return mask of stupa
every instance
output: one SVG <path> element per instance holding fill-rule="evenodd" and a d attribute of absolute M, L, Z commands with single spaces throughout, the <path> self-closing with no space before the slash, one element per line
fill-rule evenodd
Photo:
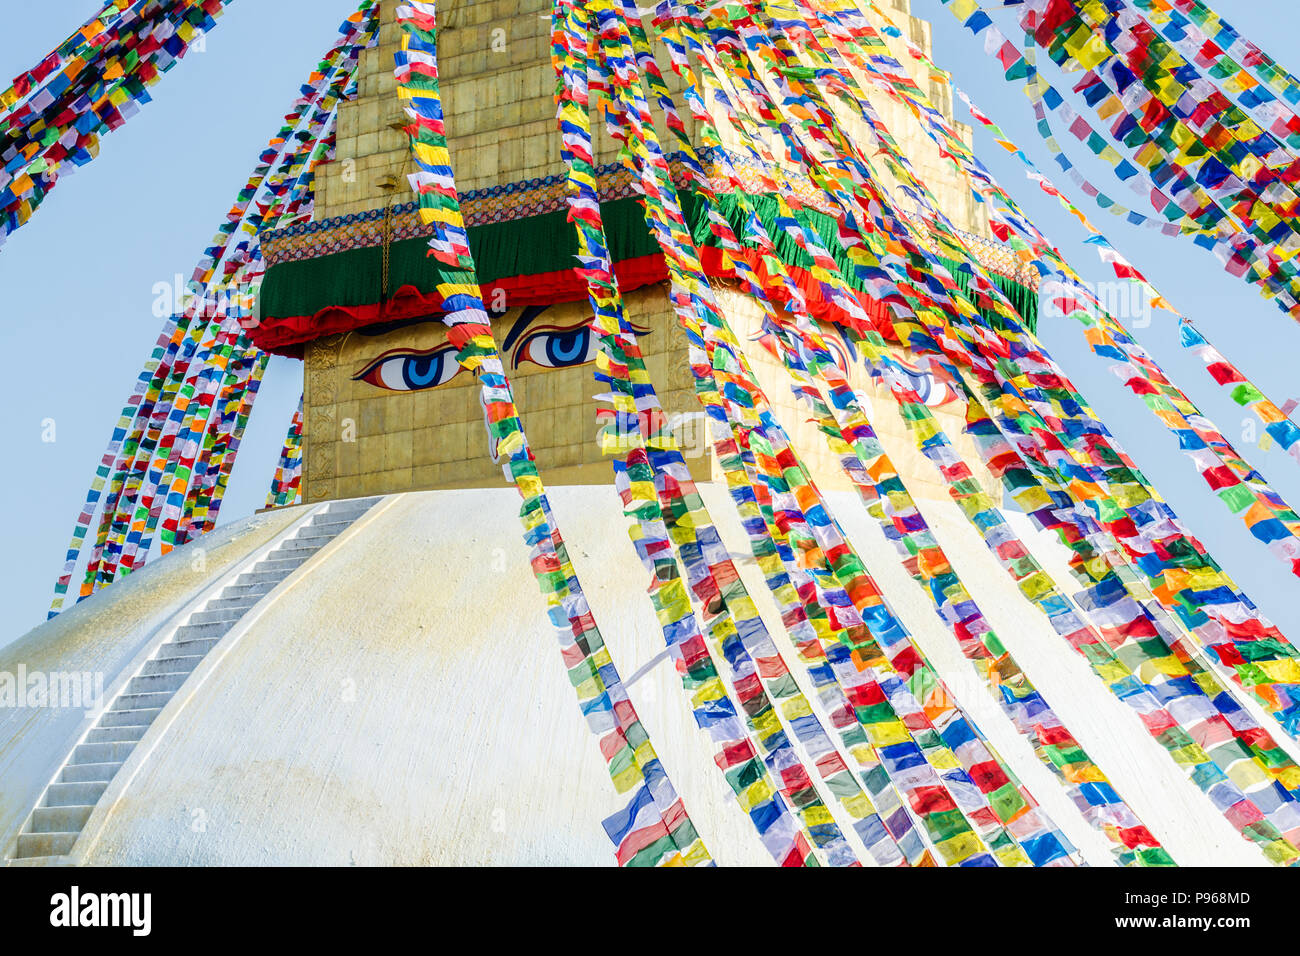
<path fill-rule="evenodd" d="M 448 0 L 435 4 L 382 2 L 354 20 L 355 74 L 339 87 L 334 139 L 311 166 L 312 216 L 258 232 L 258 290 L 238 347 L 302 359 L 303 402 L 272 509 L 219 527 L 201 510 L 177 505 L 175 547 L 0 651 L 0 673 L 101 674 L 103 691 L 74 705 L 0 710 L 0 850 L 11 865 L 373 864 L 1250 865 L 1294 861 L 1293 740 L 1263 732 L 1279 711 L 1228 682 L 1157 587 L 1053 516 L 1098 474 L 1048 481 L 1053 457 L 1006 438 L 1008 408 L 957 348 L 987 347 L 991 369 L 1039 376 L 1030 389 L 1063 389 L 1032 344 L 1043 276 L 999 234 L 961 162 L 971 131 L 953 120 L 951 87 L 928 63 L 930 30 L 905 1 L 789 0 L 724 4 Z M 915 301 L 871 272 L 887 265 L 939 298 L 968 296 L 969 339 L 892 307 Z M 243 406 L 213 384 L 216 405 L 234 421 Z"/>

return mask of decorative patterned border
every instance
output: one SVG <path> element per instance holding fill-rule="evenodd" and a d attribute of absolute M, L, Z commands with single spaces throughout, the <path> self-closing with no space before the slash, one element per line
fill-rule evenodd
<path fill-rule="evenodd" d="M 958 236 L 974 255 L 975 259 L 986 269 L 1014 282 L 1036 291 L 1040 285 L 1041 277 L 1033 268 L 1021 261 L 1015 250 L 993 239 L 956 229 Z M 901 217 L 921 226 L 920 243 L 934 253 L 939 248 L 931 237 L 931 227 L 927 218 L 920 210 L 914 211 L 896 210 Z"/>
<path fill-rule="evenodd" d="M 304 260 L 356 249 L 377 246 L 383 242 L 384 209 L 374 209 L 359 213 L 297 225 L 264 234 L 261 247 L 269 267 L 284 262 Z M 469 191 L 458 195 L 467 227 L 472 227 L 533 217 L 567 209 L 565 198 L 566 178 L 560 174 Z M 601 200 L 608 201 L 633 196 L 631 172 L 619 163 L 612 163 L 597 168 Z M 393 208 L 393 241 L 432 236 L 434 230 L 420 221 L 417 202 L 412 201 Z"/>
<path fill-rule="evenodd" d="M 383 244 L 385 210 L 374 209 L 325 220 L 309 222 L 266 233 L 262 238 L 262 250 L 268 267 L 287 262 L 300 261 Z M 565 202 L 566 177 L 557 174 L 464 192 L 458 195 L 467 227 L 472 227 L 529 218 L 568 209 Z M 990 239 L 970 233 L 960 233 L 983 267 L 1031 288 L 1038 287 L 1038 275 L 1023 268 L 1013 251 Z M 596 168 L 600 197 L 603 202 L 634 196 L 631 171 L 616 161 Z M 431 237 L 433 229 L 420 221 L 416 201 L 393 207 L 392 241 Z M 809 179 L 785 171 L 785 178 L 798 202 L 826 214 L 835 212 Z M 732 164 L 748 192 L 763 192 L 762 179 L 771 173 L 771 165 L 731 156 Z M 676 156 L 669 160 L 676 182 L 684 186 L 690 181 Z M 701 149 L 700 158 L 709 174 L 717 149 Z M 715 190 L 725 190 L 723 177 L 709 175 Z M 902 215 L 925 226 L 924 217 L 915 212 Z"/>

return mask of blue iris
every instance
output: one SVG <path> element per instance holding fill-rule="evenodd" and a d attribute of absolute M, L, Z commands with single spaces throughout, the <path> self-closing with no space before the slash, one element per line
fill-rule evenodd
<path fill-rule="evenodd" d="M 919 399 L 924 403 L 928 402 L 930 398 L 932 389 L 933 381 L 929 374 L 922 373 L 918 374 L 905 369 L 905 374 L 912 384 L 914 389 L 917 394 Z"/>
<path fill-rule="evenodd" d="M 562 367 L 580 363 L 586 361 L 590 338 L 590 328 L 585 325 L 564 332 L 553 333 L 546 338 L 545 349 L 547 360 L 555 367 Z"/>
<path fill-rule="evenodd" d="M 404 360 L 402 368 L 403 379 L 408 387 L 412 389 L 423 389 L 440 382 L 442 376 L 446 352 L 437 352 L 430 355 L 415 357 L 410 357 Z"/>

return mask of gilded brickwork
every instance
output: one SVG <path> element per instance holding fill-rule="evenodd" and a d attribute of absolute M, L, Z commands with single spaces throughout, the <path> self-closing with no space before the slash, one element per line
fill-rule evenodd
<path fill-rule="evenodd" d="M 429 373 L 433 355 L 446 341 L 441 323 L 429 321 L 378 335 L 353 332 L 308 343 L 305 353 L 304 496 L 309 501 L 442 487 L 491 486 L 505 481 L 492 459 L 477 384 L 465 371 L 436 386 L 396 391 L 374 382 L 391 380 L 398 359 L 366 381 L 365 372 L 386 355 L 404 356 L 418 374 Z M 439 62 L 448 136 L 457 182 L 470 222 L 512 218 L 512 194 L 549 206 L 562 198 L 563 167 L 554 115 L 555 76 L 550 58 L 550 0 L 455 0 L 440 3 Z M 369 244 L 347 233 L 366 230 L 375 210 L 411 202 L 405 176 L 413 171 L 392 69 L 399 42 L 393 4 L 385 4 L 379 44 L 362 55 L 358 97 L 340 108 L 336 161 L 321 169 L 317 184 L 317 220 L 333 220 L 327 236 L 341 234 L 343 242 Z M 525 428 L 548 483 L 610 482 L 610 467 L 597 448 L 592 364 L 547 368 L 520 356 L 521 337 L 502 350 Z M 686 361 L 686 344 L 668 307 L 665 286 L 654 286 L 625 296 L 630 319 L 649 333 L 641 340 L 653 380 L 698 480 L 708 479 L 712 467 Z M 771 401 L 822 485 L 844 487 L 840 469 L 792 396 L 777 362 L 758 345 L 760 312 L 755 302 L 726 289 L 719 292 Z M 876 90 L 871 101 L 958 228 L 987 236 L 965 185 L 901 106 Z M 928 462 L 920 461 L 889 398 L 859 368 L 851 377 L 873 401 L 873 422 L 918 498 L 944 493 Z M 552 306 L 528 326 L 570 328 L 590 318 L 585 304 Z M 918 45 L 930 49 L 929 25 L 910 17 L 908 0 L 882 1 Z M 267 248 L 275 257 L 300 258 L 318 238 L 305 234 L 274 238 Z M 936 409 L 950 435 L 961 441 L 961 402 Z M 513 308 L 492 324 L 499 345 L 503 345 L 522 312 Z M 604 130 L 595 129 L 598 163 L 615 163 L 618 154 Z M 927 77 L 918 77 L 938 106 L 950 112 L 950 91 Z M 805 178 L 789 170 L 795 190 L 815 206 L 820 199 Z M 864 122 L 838 110 L 860 143 L 868 142 Z M 674 91 L 680 87 L 660 49 L 660 65 Z M 893 52 L 908 69 L 914 65 L 899 44 Z M 884 167 L 876 169 L 882 183 L 898 195 Z M 659 117 L 661 141 L 673 148 Z"/>
<path fill-rule="evenodd" d="M 468 191 L 564 173 L 555 121 L 555 76 L 550 57 L 550 0 L 459 0 L 439 7 L 439 73 L 447 133 L 459 190 Z M 405 135 L 399 129 L 406 121 L 399 104 L 393 72 L 394 55 L 400 45 L 393 4 L 384 8 L 380 44 L 362 54 L 358 99 L 340 108 L 337 161 L 323 173 L 318 184 L 317 217 L 326 218 L 382 207 L 392 195 L 384 180 L 397 183 L 401 202 L 409 196 L 404 176 L 414 171 Z M 614 162 L 617 151 L 607 138 L 600 139 L 599 162 Z"/>
<path fill-rule="evenodd" d="M 308 500 L 324 500 L 428 488 L 504 486 L 502 467 L 495 465 L 477 380 L 457 366 L 442 323 L 433 320 L 380 333 L 363 329 L 311 342 L 306 351 L 307 394 L 305 484 Z M 593 357 L 589 306 L 584 302 L 508 312 L 492 323 L 533 450 L 546 480 L 558 484 L 609 483 L 612 470 L 598 449 L 593 365 L 581 360 Z M 627 318 L 638 330 L 648 369 L 697 479 L 706 480 L 711 472 L 709 454 L 686 360 L 686 342 L 663 314 L 664 288 L 657 285 L 625 296 Z M 575 364 L 553 367 L 561 359 Z"/>
<path fill-rule="evenodd" d="M 790 387 L 790 377 L 778 359 L 762 346 L 762 309 L 751 297 L 732 290 L 721 290 L 718 297 L 734 333 L 744 348 L 747 359 L 775 413 L 820 487 L 851 490 L 851 485 L 812 418 L 812 411 L 808 403 L 796 399 Z M 914 498 L 947 498 L 947 490 L 936 469 L 918 452 L 901 416 L 897 404 L 884 385 L 872 379 L 849 345 L 831 327 L 822 325 L 822 333 L 851 385 L 865 401 L 867 415 L 889 456 Z M 919 373 L 914 381 L 946 435 L 950 437 L 988 494 L 1000 499 L 1000 483 L 983 465 L 972 440 L 964 432 L 965 403 L 956 385 L 942 369 L 931 368 L 929 360 L 902 347 L 890 347 L 892 357 Z"/>
<path fill-rule="evenodd" d="M 934 194 L 940 209 L 958 229 L 980 236 L 991 236 L 990 230 L 963 174 L 958 172 L 953 161 L 942 158 L 938 148 L 906 107 L 882 92 L 874 91 L 865 83 L 869 99 L 893 137 L 903 149 L 916 173 Z M 952 88 L 920 69 L 907 51 L 904 40 L 883 36 L 892 54 L 920 86 L 937 109 L 951 122 L 952 114 Z M 932 53 L 931 24 L 911 15 L 911 0 L 877 0 L 877 4 L 916 46 L 928 54 Z M 879 162 L 877 171 L 903 210 L 914 211 L 916 205 L 900 194 L 892 178 Z M 837 116 L 855 133 L 863 136 L 859 143 L 867 142 L 865 124 L 861 119 L 851 117 L 843 107 L 836 107 Z M 965 124 L 953 123 L 954 129 L 969 146 L 973 142 L 971 129 Z"/>

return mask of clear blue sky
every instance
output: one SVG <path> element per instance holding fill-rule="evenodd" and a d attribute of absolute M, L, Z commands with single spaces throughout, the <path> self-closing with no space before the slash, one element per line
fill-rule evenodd
<path fill-rule="evenodd" d="M 913 14 L 933 23 L 934 61 L 1002 128 L 1176 308 L 1188 315 L 1215 345 L 1278 404 L 1300 396 L 1300 327 L 1248 284 L 1225 273 L 1212 254 L 1182 239 L 1153 235 L 1098 208 L 1062 174 L 1033 124 L 1033 112 L 1020 84 L 1004 81 L 999 64 L 983 53 L 983 45 L 937 0 L 911 0 Z M 1294 641 L 1300 641 L 1300 581 L 1248 534 L 1244 524 L 1212 496 L 1171 435 L 1109 369 L 1111 362 L 1091 354 L 1077 321 L 1060 319 L 1041 321 L 1038 334 L 1114 434 L 1188 526 L 1248 594 Z M 1173 380 L 1291 505 L 1300 507 L 1300 465 L 1274 445 L 1267 453 L 1241 439 L 1243 422 L 1254 415 L 1236 405 L 1210 377 L 1198 359 L 1179 345 L 1176 319 L 1158 310 L 1151 325 L 1135 335 Z M 1085 244 L 1083 227 L 1026 177 L 1022 164 L 998 146 L 957 100 L 956 117 L 973 125 L 976 151 L 1004 187 L 1085 279 L 1097 282 L 1114 279 L 1113 271 Z M 1209 6 L 1293 73 L 1300 71 L 1300 24 L 1293 0 L 1207 0 Z M 1071 160 L 1117 201 L 1141 210 L 1140 200 L 1055 121 L 1056 136 Z M 1045 76 L 1067 97 L 1072 84 L 1040 49 L 1037 61 Z M 993 10 L 995 3 L 984 3 L 1009 39 L 1020 40 L 1014 10 Z M 1088 116 L 1078 97 L 1072 103 Z"/>
<path fill-rule="evenodd" d="M 42 622 L 76 515 L 126 396 L 160 329 L 152 310 L 154 284 L 190 271 L 309 70 L 332 41 L 336 26 L 356 5 L 350 0 L 236 0 L 207 41 L 152 90 L 153 101 L 122 129 L 105 137 L 99 159 L 59 185 L 36 215 L 0 252 L 0 363 L 7 414 L 0 416 L 0 440 L 7 451 L 0 487 L 11 530 L 0 565 L 0 645 Z M 1300 586 L 1209 493 L 1168 434 L 1087 348 L 1078 325 L 1060 319 L 1039 329 L 1047 345 L 1168 500 L 1256 601 L 1292 638 L 1300 640 Z M 1122 251 L 1236 363 L 1279 403 L 1300 395 L 1295 366 L 1300 354 L 1300 329 L 1247 285 L 1223 272 L 1211 255 L 1179 240 L 1150 237 L 1075 199 Z M 913 0 L 914 13 L 934 23 L 935 58 L 1050 176 L 1057 170 L 1033 129 L 1028 101 L 991 68 L 978 42 L 935 0 Z M 275 359 L 267 375 L 222 514 L 223 522 L 246 516 L 262 504 L 284 433 L 301 389 L 301 366 Z M 47 0 L 41 5 L 11 5 L 0 41 L 0 76 L 10 77 L 34 64 L 95 10 L 94 0 Z M 1110 278 L 1076 223 L 1026 179 L 1020 165 L 977 129 L 976 147 L 990 168 L 1086 279 Z M 1196 359 L 1179 348 L 1173 319 L 1162 318 L 1138 335 L 1170 375 L 1235 442 L 1245 415 L 1209 378 Z M 1300 69 L 1290 51 L 1300 48 L 1300 23 L 1289 0 L 1218 0 L 1212 6 L 1287 66 Z M 1300 503 L 1300 466 L 1274 448 L 1265 454 L 1242 443 L 1239 447 L 1291 503 Z M 56 442 L 42 442 L 42 421 L 56 421 Z M 1098 183 L 1105 182 L 1105 170 L 1083 165 Z M 1073 148 L 1076 163 L 1091 159 Z"/>
<path fill-rule="evenodd" d="M 120 412 L 163 323 L 152 314 L 155 284 L 191 273 L 269 139 L 279 128 L 301 85 L 335 39 L 338 24 L 357 8 L 354 0 L 235 0 L 207 39 L 205 51 L 192 51 L 150 90 L 153 100 L 122 128 L 103 137 L 99 158 L 58 185 L 32 219 L 0 249 L 0 371 L 7 414 L 0 416 L 0 446 L 6 449 L 0 484 L 11 531 L 0 569 L 0 645 L 43 621 L 76 517 Z M 285 432 L 301 391 L 301 363 L 276 358 L 268 369 L 223 509 L 222 522 L 245 516 L 263 505 Z M 98 9 L 97 0 L 47 0 L 40 4 L 6 4 L 6 29 L 0 32 L 0 75 L 7 80 L 36 63 Z M 41 422 L 55 420 L 56 442 L 43 443 Z"/>

